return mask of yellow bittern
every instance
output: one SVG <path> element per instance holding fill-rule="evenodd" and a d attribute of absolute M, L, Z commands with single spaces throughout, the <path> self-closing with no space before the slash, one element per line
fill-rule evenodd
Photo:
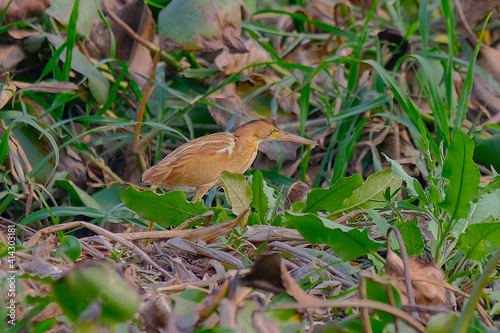
<path fill-rule="evenodd" d="M 168 190 L 180 190 L 186 192 L 194 192 L 193 201 L 203 197 L 210 188 L 220 185 L 220 172 L 225 171 L 242 174 L 251 166 L 257 154 L 259 144 L 263 141 L 272 140 L 291 141 L 316 146 L 315 142 L 296 135 L 281 131 L 273 120 L 259 119 L 247 123 L 238 128 L 234 134 L 228 132 L 216 133 L 201 137 L 181 145 L 156 165 L 143 172 L 141 185 L 156 185 Z"/>

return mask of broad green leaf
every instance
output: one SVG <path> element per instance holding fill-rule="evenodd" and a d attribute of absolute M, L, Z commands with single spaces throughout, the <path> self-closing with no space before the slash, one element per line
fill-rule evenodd
<path fill-rule="evenodd" d="M 391 285 L 387 286 L 379 283 L 367 277 L 366 282 L 366 287 L 367 299 L 379 302 L 386 304 L 397 303 L 393 305 L 400 309 L 402 306 L 401 298 L 397 290 Z M 394 317 L 388 313 L 378 310 L 374 310 L 374 313 L 383 320 L 384 323 L 394 323 Z M 393 293 L 389 299 L 388 292 Z"/>
<path fill-rule="evenodd" d="M 363 184 L 362 178 L 358 173 L 350 177 L 342 177 L 333 185 L 327 189 L 315 188 L 307 195 L 306 206 L 302 211 L 313 213 L 320 211 L 324 211 L 333 212 L 342 208 L 344 201 L 352 195 L 354 191 Z"/>
<path fill-rule="evenodd" d="M 120 198 L 127 207 L 132 210 L 138 215 L 146 220 L 154 222 L 163 227 L 176 226 L 191 218 L 207 212 L 208 210 L 201 201 L 193 202 L 188 202 L 184 193 L 180 191 L 174 191 L 161 195 L 157 194 L 150 190 L 144 191 L 139 191 L 132 187 L 130 187 L 120 193 Z"/>
<path fill-rule="evenodd" d="M 480 223 L 471 225 L 467 228 L 465 232 L 460 235 L 457 245 L 457 249 L 465 249 L 464 253 L 468 259 L 479 261 L 487 256 L 494 248 L 498 248 L 500 245 L 500 223 Z"/>
<path fill-rule="evenodd" d="M 424 242 L 422 234 L 420 229 L 417 225 L 417 221 L 407 221 L 403 223 L 398 223 L 397 226 L 400 232 L 404 242 L 408 256 L 417 255 L 421 256 L 423 254 L 424 246 Z"/>
<path fill-rule="evenodd" d="M 414 197 L 418 197 L 419 195 L 416 190 L 414 186 L 414 184 L 415 178 L 414 178 L 409 175 L 408 175 L 399 162 L 395 161 L 390 158 L 385 154 L 381 154 L 390 162 L 392 167 L 392 171 L 394 175 L 402 180 L 406 183 L 409 194 Z"/>
<path fill-rule="evenodd" d="M 338 214 L 344 212 L 348 212 L 357 209 L 381 209 L 387 206 L 387 202 L 384 198 L 384 193 L 389 187 L 391 194 L 401 187 L 402 183 L 402 180 L 393 175 L 392 171 L 390 168 L 380 172 L 373 174 L 366 179 L 365 183 L 361 186 L 346 200 L 345 205 L 333 214 Z"/>
<path fill-rule="evenodd" d="M 253 197 L 251 205 L 256 211 L 260 217 L 260 221 L 265 221 L 269 218 L 268 213 L 270 208 L 276 204 L 276 200 L 274 197 L 274 189 L 268 186 L 264 180 L 261 170 L 256 170 L 252 177 L 252 187 Z"/>
<path fill-rule="evenodd" d="M 71 235 L 65 235 L 61 240 L 59 250 L 68 256 L 72 261 L 76 261 L 80 256 L 82 251 L 82 247 L 81 244 L 77 238 Z"/>
<path fill-rule="evenodd" d="M 369 230 L 365 229 L 361 230 L 352 228 L 338 224 L 330 220 L 321 218 L 313 214 L 295 213 L 286 211 L 286 218 L 292 222 L 296 230 L 309 242 L 313 244 L 324 243 L 331 247 L 338 257 L 345 261 L 376 252 L 384 244 L 375 241 L 370 238 L 368 234 Z"/>
<path fill-rule="evenodd" d="M 232 210 L 235 215 L 239 215 L 241 213 L 250 206 L 253 198 L 252 189 L 246 180 L 245 176 L 240 174 L 235 174 L 225 171 L 221 173 L 221 181 L 225 191 L 226 197 L 232 208 Z"/>
<path fill-rule="evenodd" d="M 214 0 L 210 1 L 200 0 L 173 0 L 160 12 L 158 17 L 159 35 L 162 40 L 160 44 L 163 49 L 169 51 L 177 50 L 192 51 L 202 50 L 207 52 L 219 50 L 225 48 L 231 51 L 238 51 L 243 52 L 246 50 L 242 42 L 239 38 L 241 34 L 241 1 L 227 0 Z"/>
<path fill-rule="evenodd" d="M 135 289 L 130 286 L 114 269 L 107 265 L 101 265 L 97 266 L 83 267 L 73 270 L 67 275 L 53 284 L 52 288 L 55 299 L 67 317 L 73 322 L 77 323 L 84 311 L 93 303 L 98 301 L 102 308 L 101 312 L 97 314 L 102 324 L 109 324 L 131 320 L 133 316 L 139 309 L 139 298 Z"/>
<path fill-rule="evenodd" d="M 253 212 L 249 214 L 248 219 L 248 225 L 258 225 L 262 224 L 259 214 L 257 212 Z"/>
<path fill-rule="evenodd" d="M 445 159 L 442 176 L 448 180 L 448 184 L 445 187 L 445 200 L 438 205 L 450 214 L 451 219 L 466 218 L 470 205 L 470 201 L 473 195 L 477 193 L 480 175 L 479 170 L 473 160 L 474 144 L 472 140 L 464 132 L 457 132 L 449 148 Z"/>
<path fill-rule="evenodd" d="M 98 2 L 94 0 L 89 0 L 85 1 L 80 1 L 78 19 L 76 23 L 76 27 L 78 32 L 88 37 L 89 37 L 94 19 L 98 18 Z M 67 26 L 70 20 L 70 16 L 73 8 L 74 2 L 73 0 L 52 0 L 51 6 L 45 10 L 45 13 L 54 18 L 63 25 Z"/>
<path fill-rule="evenodd" d="M 483 135 L 479 134 L 474 137 L 475 148 L 474 153 L 474 160 L 478 163 L 483 165 L 489 169 L 493 166 L 496 170 L 500 170 L 500 134 L 497 134 L 490 137 L 486 137 Z"/>

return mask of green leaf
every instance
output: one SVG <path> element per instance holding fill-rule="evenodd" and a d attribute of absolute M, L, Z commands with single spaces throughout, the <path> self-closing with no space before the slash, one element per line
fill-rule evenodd
<path fill-rule="evenodd" d="M 302 211 L 313 213 L 320 211 L 324 211 L 333 212 L 343 207 L 344 201 L 352 195 L 354 191 L 363 184 L 362 177 L 358 174 L 354 174 L 353 176 L 340 178 L 334 185 L 327 189 L 315 188 L 307 195 L 306 206 Z"/>
<path fill-rule="evenodd" d="M 265 221 L 268 217 L 269 208 L 276 204 L 276 200 L 274 197 L 274 189 L 268 186 L 264 180 L 261 170 L 256 170 L 252 177 L 252 185 L 253 197 L 251 205 L 256 211 L 259 215 L 261 221 Z"/>
<path fill-rule="evenodd" d="M 474 156 L 474 160 L 478 163 L 484 166 L 489 169 L 493 166 L 496 170 L 500 170 L 500 134 L 492 135 L 494 136 L 487 137 L 481 134 L 477 134 L 473 139 L 475 144 Z"/>
<path fill-rule="evenodd" d="M 249 226 L 254 225 L 261 225 L 262 223 L 258 213 L 257 212 L 253 212 L 249 214 L 248 219 L 248 224 Z"/>
<path fill-rule="evenodd" d="M 396 161 L 389 158 L 386 154 L 382 153 L 383 156 L 390 162 L 392 167 L 392 171 L 394 175 L 395 176 L 402 180 L 406 183 L 409 194 L 414 197 L 418 197 L 419 196 L 414 186 L 414 184 L 415 178 L 412 177 L 408 175 L 399 162 Z"/>
<path fill-rule="evenodd" d="M 500 189 L 500 176 L 496 176 L 495 178 L 484 187 L 482 187 L 478 190 L 477 197 L 480 197 L 485 194 L 490 193 L 498 189 Z"/>
<path fill-rule="evenodd" d="M 491 253 L 492 249 L 500 246 L 500 223 L 480 223 L 471 225 L 467 228 L 465 232 L 460 235 L 457 245 L 457 249 L 465 249 L 464 253 L 468 259 L 479 261 L 483 259 Z"/>
<path fill-rule="evenodd" d="M 252 189 L 246 180 L 245 176 L 241 174 L 236 174 L 225 171 L 221 173 L 221 181 L 225 191 L 226 197 L 232 208 L 232 210 L 235 215 L 239 215 L 241 213 L 250 206 L 252 201 L 253 197 Z"/>
<path fill-rule="evenodd" d="M 470 205 L 470 201 L 473 195 L 477 193 L 480 175 L 479 170 L 473 160 L 474 144 L 472 140 L 464 132 L 457 132 L 448 150 L 445 160 L 442 175 L 444 178 L 448 179 L 448 183 L 445 187 L 445 200 L 438 205 L 450 214 L 451 219 L 466 218 Z"/>
<path fill-rule="evenodd" d="M 108 81 L 98 69 L 77 49 L 72 49 L 72 57 L 71 68 L 75 71 L 87 77 L 89 81 L 89 87 L 92 94 L 96 101 L 100 104 L 105 104 L 108 99 L 110 87 Z M 48 34 L 47 38 L 56 48 L 60 48 L 65 43 L 62 39 L 56 35 Z M 60 60 L 65 63 L 66 60 L 66 49 L 60 54 Z"/>
<path fill-rule="evenodd" d="M 87 193 L 82 190 L 75 184 L 71 181 L 63 179 L 65 180 L 57 180 L 54 185 L 54 188 L 62 188 L 66 190 L 70 194 L 71 198 L 71 203 L 76 206 L 79 205 L 84 205 L 84 206 L 102 210 L 101 206 L 94 198 L 90 197 Z"/>
<path fill-rule="evenodd" d="M 368 215 L 370 216 L 377 227 L 378 232 L 382 234 L 382 235 L 386 235 L 389 228 L 390 228 L 390 224 L 387 221 L 387 220 L 380 216 L 379 213 L 372 209 L 368 209 Z"/>
<path fill-rule="evenodd" d="M 356 190 L 346 201 L 344 207 L 343 207 L 332 214 L 338 214 L 344 212 L 348 212 L 357 209 L 381 209 L 387 206 L 387 202 L 384 198 L 384 192 L 390 188 L 390 192 L 391 194 L 401 187 L 402 183 L 401 179 L 394 176 L 390 168 L 383 171 L 373 174 L 366 179 L 365 183 Z"/>
<path fill-rule="evenodd" d="M 52 318 L 44 320 L 37 324 L 38 325 L 34 328 L 33 333 L 43 333 L 49 330 L 52 326 L 58 322 L 58 320 L 54 318 Z"/>
<path fill-rule="evenodd" d="M 424 242 L 422 234 L 420 229 L 417 225 L 417 221 L 407 221 L 403 223 L 398 223 L 397 226 L 400 232 L 404 242 L 408 256 L 417 255 L 422 255 L 424 248 Z"/>
<path fill-rule="evenodd" d="M 367 299 L 379 302 L 386 304 L 391 304 L 395 301 L 396 304 L 394 304 L 397 308 L 401 308 L 402 306 L 401 298 L 397 290 L 391 285 L 387 286 L 379 283 L 369 278 L 365 279 L 366 287 Z M 394 322 L 394 317 L 388 313 L 378 310 L 374 310 L 374 313 L 383 320 L 386 324 Z M 387 293 L 392 293 L 391 298 Z"/>
<path fill-rule="evenodd" d="M 95 302 L 99 302 L 102 306 L 102 310 L 99 315 L 101 323 L 115 323 L 130 320 L 139 308 L 139 298 L 136 291 L 112 268 L 107 265 L 84 267 L 73 270 L 66 276 L 53 284 L 53 293 L 57 303 L 58 303 L 66 316 L 73 322 L 78 322 L 81 315 L 89 306 Z"/>
<path fill-rule="evenodd" d="M 313 214 L 295 213 L 287 211 L 285 214 L 286 218 L 293 223 L 293 225 L 306 240 L 313 244 L 324 243 L 331 247 L 338 257 L 345 261 L 376 252 L 384 244 L 375 241 L 370 238 L 368 234 L 369 230 L 367 228 L 362 230 L 350 228 L 344 225 L 338 224 L 330 220 L 321 218 Z"/>
<path fill-rule="evenodd" d="M 96 1 L 80 1 L 79 7 L 79 11 L 78 19 L 76 23 L 76 27 L 78 32 L 88 37 L 89 37 L 94 19 L 98 18 L 98 6 Z M 54 18 L 62 24 L 67 26 L 70 22 L 70 18 L 73 7 L 74 1 L 62 0 L 52 0 L 51 6 L 45 10 L 45 13 Z"/>
<path fill-rule="evenodd" d="M 184 193 L 180 191 L 175 191 L 159 195 L 150 190 L 141 192 L 130 186 L 120 194 L 120 198 L 127 207 L 146 220 L 154 222 L 163 227 L 175 226 L 179 225 L 188 219 L 207 212 L 208 210 L 201 201 L 193 202 L 188 202 Z"/>
<path fill-rule="evenodd" d="M 479 223 L 490 217 L 496 218 L 500 217 L 500 190 L 496 190 L 490 193 L 483 194 L 476 203 L 473 203 L 471 207 L 472 211 L 472 215 L 470 217 L 470 223 L 473 224 Z"/>
<path fill-rule="evenodd" d="M 76 261 L 80 256 L 82 252 L 82 248 L 81 244 L 77 238 L 71 235 L 65 235 L 61 240 L 59 250 L 68 256 L 72 261 Z"/>

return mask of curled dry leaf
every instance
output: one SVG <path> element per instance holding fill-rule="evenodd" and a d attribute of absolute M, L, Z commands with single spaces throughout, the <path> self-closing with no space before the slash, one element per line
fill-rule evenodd
<path fill-rule="evenodd" d="M 299 303 L 313 304 L 319 298 L 309 295 L 297 284 L 288 270 L 284 261 L 281 260 L 281 256 L 277 252 L 269 255 L 259 255 L 256 260 L 251 270 L 244 278 L 240 279 L 240 285 L 278 293 L 285 291 Z"/>
<path fill-rule="evenodd" d="M 219 70 L 223 72 L 223 74 L 228 75 L 235 73 L 252 64 L 265 62 L 269 60 L 268 54 L 262 46 L 253 39 L 248 39 L 244 44 L 248 51 L 247 53 L 237 54 L 231 53 L 224 49 L 215 59 L 215 64 Z M 243 75 L 255 72 L 255 68 L 248 68 L 241 72 Z"/>
<path fill-rule="evenodd" d="M 10 83 L 6 84 L 0 84 L 0 109 L 2 109 L 11 99 L 14 95 L 14 94 L 17 90 L 17 88 L 14 84 Z"/>
<path fill-rule="evenodd" d="M 116 48 L 116 58 L 125 62 L 129 65 L 128 69 L 133 79 L 138 83 L 141 88 L 144 88 L 152 66 L 153 60 L 150 51 L 131 36 L 113 19 L 109 18 L 109 25 L 115 38 Z M 146 41 L 152 42 L 155 34 L 155 23 L 151 11 L 145 2 L 141 1 L 134 1 L 124 6 L 120 6 L 116 3 L 110 4 L 106 2 L 107 10 L 115 13 L 112 17 L 120 20 L 141 38 Z M 101 20 L 97 22 L 93 24 L 89 39 L 86 41 L 86 45 L 92 57 L 99 60 L 109 57 L 110 53 L 111 37 L 110 32 Z"/>
<path fill-rule="evenodd" d="M 285 288 L 281 276 L 281 258 L 279 254 L 275 253 L 270 255 L 259 255 L 256 259 L 249 273 L 239 281 L 240 285 L 254 288 L 258 288 L 267 291 L 278 293 L 285 291 Z"/>
<path fill-rule="evenodd" d="M 160 293 L 158 293 L 151 297 L 148 297 L 146 301 L 141 303 L 140 313 L 140 317 L 142 322 L 145 326 L 147 332 L 161 332 L 165 330 L 167 326 L 168 319 L 171 313 L 171 310 L 168 303 L 166 296 Z"/>
<path fill-rule="evenodd" d="M 0 75 L 16 67 L 17 64 L 24 60 L 25 56 L 21 46 L 16 44 L 9 45 L 0 45 Z"/>
<path fill-rule="evenodd" d="M 500 82 L 500 51 L 493 48 L 489 46 L 483 44 L 481 47 L 477 62 L 477 64 L 481 67 L 487 72 L 491 74 L 494 79 L 498 82 Z"/>
<path fill-rule="evenodd" d="M 312 190 L 310 188 L 306 183 L 299 181 L 295 181 L 290 187 L 287 194 L 285 204 L 285 209 L 288 210 L 294 202 L 299 201 L 305 202 L 307 198 L 308 193 Z"/>
<path fill-rule="evenodd" d="M 433 262 L 428 262 L 419 256 L 415 255 L 409 258 L 408 264 L 416 303 L 423 305 L 444 306 L 446 303 L 446 290 L 443 286 L 448 285 L 445 279 L 444 274 L 440 268 Z M 402 259 L 393 251 L 389 248 L 387 254 L 386 263 L 384 267 L 387 276 L 391 278 L 391 283 L 399 292 L 404 303 L 408 304 L 407 292 L 404 277 L 404 268 Z M 429 320 L 429 315 L 425 313 L 420 313 L 421 318 L 425 320 Z"/>
<path fill-rule="evenodd" d="M 33 15 L 34 14 L 42 12 L 51 5 L 51 0 L 39 0 L 35 1 L 31 0 L 14 0 L 10 5 L 8 9 L 6 14 L 4 23 L 9 23 L 22 20 Z M 4 10 L 10 1 L 11 0 L 0 0 L 0 13 Z"/>

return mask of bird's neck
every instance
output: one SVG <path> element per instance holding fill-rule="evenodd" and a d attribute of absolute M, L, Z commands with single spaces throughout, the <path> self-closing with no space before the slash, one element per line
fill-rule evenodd
<path fill-rule="evenodd" d="M 237 136 L 237 133 L 234 134 L 236 139 L 235 146 L 233 152 L 235 159 L 241 161 L 238 170 L 231 171 L 238 173 L 244 173 L 252 164 L 255 159 L 258 150 L 258 146 L 262 140 L 258 140 L 255 136 Z"/>

